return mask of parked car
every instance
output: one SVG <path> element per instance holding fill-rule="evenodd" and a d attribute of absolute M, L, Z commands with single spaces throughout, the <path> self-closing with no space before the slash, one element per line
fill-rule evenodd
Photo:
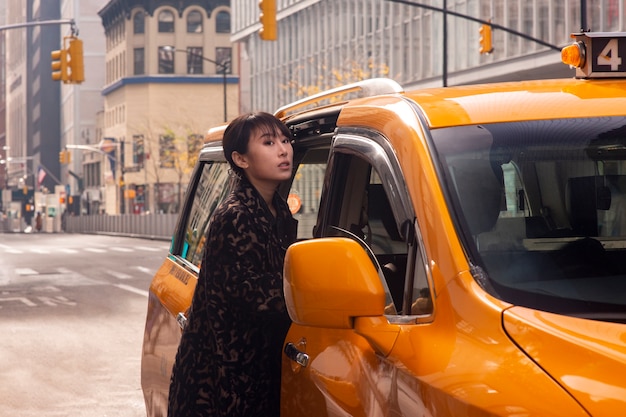
<path fill-rule="evenodd" d="M 406 92 L 390 79 L 370 80 L 318 94 L 275 111 L 293 131 L 296 171 L 292 182 L 281 190 L 299 221 L 299 241 L 288 249 L 285 265 L 285 298 L 293 323 L 284 343 L 281 411 L 283 416 L 617 416 L 626 414 L 626 162 L 626 63 L 618 59 L 626 48 L 624 34 L 581 33 L 563 56 L 579 67 L 574 78 L 451 87 Z M 149 416 L 165 416 L 170 372 L 195 286 L 209 215 L 232 186 L 219 144 L 224 127 L 210 130 L 191 182 L 169 254 L 151 283 L 143 352 L 142 383 Z"/>

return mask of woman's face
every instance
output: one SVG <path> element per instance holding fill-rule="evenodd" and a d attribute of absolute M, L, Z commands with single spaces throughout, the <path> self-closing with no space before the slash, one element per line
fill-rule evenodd
<path fill-rule="evenodd" d="M 266 128 L 253 129 L 249 140 L 247 153 L 235 159 L 236 163 L 245 171 L 248 178 L 253 184 L 264 183 L 268 185 L 276 186 L 281 182 L 290 179 L 292 173 L 293 155 L 293 150 L 290 139 L 286 137 L 278 130 L 271 130 Z"/>

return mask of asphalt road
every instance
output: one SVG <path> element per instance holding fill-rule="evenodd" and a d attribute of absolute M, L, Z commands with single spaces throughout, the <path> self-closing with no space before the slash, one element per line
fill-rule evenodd
<path fill-rule="evenodd" d="M 65 234 L 0 234 L 0 416 L 92 417 L 96 416 L 135 417 L 146 415 L 140 384 L 141 349 L 147 302 L 147 291 L 152 277 L 166 256 L 168 242 L 109 236 Z"/>

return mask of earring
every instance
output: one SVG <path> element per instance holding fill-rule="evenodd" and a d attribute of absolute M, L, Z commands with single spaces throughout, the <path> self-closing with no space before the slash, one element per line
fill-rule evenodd
<path fill-rule="evenodd" d="M 232 178 L 239 181 L 239 180 L 243 179 L 242 178 L 239 172 L 236 171 L 231 168 L 229 168 L 228 171 L 228 175 Z"/>

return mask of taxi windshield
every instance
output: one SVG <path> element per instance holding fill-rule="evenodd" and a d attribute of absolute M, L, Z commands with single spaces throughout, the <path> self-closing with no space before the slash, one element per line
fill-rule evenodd
<path fill-rule="evenodd" d="M 432 136 L 445 189 L 454 221 L 475 269 L 474 274 L 484 288 L 498 298 L 513 304 L 556 313 L 601 320 L 626 322 L 626 162 L 626 117 L 580 118 L 466 126 L 433 130 Z"/>

